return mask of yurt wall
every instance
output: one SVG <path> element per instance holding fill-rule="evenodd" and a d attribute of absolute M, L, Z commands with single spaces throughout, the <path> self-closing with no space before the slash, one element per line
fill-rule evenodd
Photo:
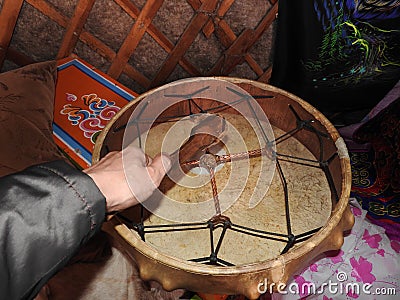
<path fill-rule="evenodd" d="M 270 79 L 273 51 L 272 47 L 274 36 L 278 4 L 276 0 L 254 0 L 250 1 L 228 0 L 52 0 L 0 0 L 0 62 L 1 72 L 34 62 L 63 58 L 76 55 L 138 93 L 171 81 L 186 77 L 219 75 L 241 77 L 266 82 Z"/>

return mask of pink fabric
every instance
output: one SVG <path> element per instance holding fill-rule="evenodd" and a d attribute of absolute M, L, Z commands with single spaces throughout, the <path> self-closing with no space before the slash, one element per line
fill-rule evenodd
<path fill-rule="evenodd" d="M 339 251 L 330 256 L 326 255 L 315 260 L 309 267 L 294 275 L 287 285 L 286 294 L 274 293 L 271 298 L 277 300 L 296 299 L 319 299 L 323 300 L 334 299 L 400 299 L 400 243 L 396 241 L 390 241 L 386 235 L 384 228 L 370 223 L 366 218 L 366 211 L 362 210 L 356 200 L 351 200 L 351 208 L 355 217 L 355 224 L 350 234 L 345 237 L 343 246 Z"/>

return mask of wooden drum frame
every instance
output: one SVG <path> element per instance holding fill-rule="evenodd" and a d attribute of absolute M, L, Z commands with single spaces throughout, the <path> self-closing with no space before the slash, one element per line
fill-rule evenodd
<path fill-rule="evenodd" d="M 295 138 L 307 148 L 319 161 L 320 166 L 327 175 L 327 180 L 330 184 L 332 201 L 332 210 L 328 221 L 319 230 L 295 247 L 272 259 L 251 263 L 232 266 L 224 266 L 204 264 L 185 260 L 162 253 L 144 241 L 138 233 L 132 231 L 118 215 L 114 217 L 105 225 L 117 241 L 122 244 L 128 255 L 136 261 L 139 268 L 140 276 L 143 280 L 155 280 L 161 283 L 164 289 L 171 290 L 182 288 L 196 292 L 215 294 L 241 294 L 250 299 L 257 299 L 260 295 L 260 283 L 266 282 L 273 285 L 275 290 L 278 285 L 286 284 L 291 276 L 308 265 L 317 256 L 327 251 L 340 249 L 343 243 L 343 232 L 351 229 L 354 223 L 354 217 L 350 211 L 348 202 L 351 185 L 351 171 L 349 158 L 345 144 L 335 128 L 323 115 L 308 103 L 292 94 L 267 84 L 239 78 L 216 77 L 215 79 L 222 80 L 239 87 L 254 97 L 264 111 L 270 123 L 285 132 L 289 132 L 296 128 Z M 121 150 L 124 130 L 131 114 L 137 105 L 162 87 L 143 94 L 121 109 L 108 124 L 98 137 L 93 154 L 93 164 L 97 163 L 107 152 Z M 175 113 L 175 115 L 189 115 L 188 105 L 177 105 L 172 107 L 168 113 Z M 191 82 L 205 79 L 191 78 L 184 81 Z M 307 127 L 312 122 L 312 130 L 302 130 Z M 314 132 L 320 132 L 323 136 L 316 134 Z M 181 91 L 189 94 L 192 91 Z"/>

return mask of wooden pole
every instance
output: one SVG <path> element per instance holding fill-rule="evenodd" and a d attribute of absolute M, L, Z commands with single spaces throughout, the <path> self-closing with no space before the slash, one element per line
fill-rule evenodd
<path fill-rule="evenodd" d="M 0 13 L 0 18 L 2 25 L 0 28 L 0 70 L 3 65 L 10 43 L 15 27 L 16 23 L 24 1 L 22 0 L 4 0 L 2 9 Z"/>
<path fill-rule="evenodd" d="M 63 58 L 69 56 L 72 52 L 76 45 L 78 41 L 84 25 L 94 4 L 95 0 L 80 0 L 76 6 L 76 9 L 65 34 L 57 56 L 57 59 Z"/>

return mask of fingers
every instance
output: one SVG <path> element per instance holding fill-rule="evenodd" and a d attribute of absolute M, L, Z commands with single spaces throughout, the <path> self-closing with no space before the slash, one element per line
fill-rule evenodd
<path fill-rule="evenodd" d="M 153 160 L 151 157 L 146 154 L 145 155 L 145 166 L 151 165 Z"/>
<path fill-rule="evenodd" d="M 155 156 L 152 161 L 148 166 L 149 173 L 155 185 L 158 186 L 165 175 L 170 169 L 171 167 L 171 162 L 170 158 L 168 154 L 160 154 L 156 156 Z"/>
<path fill-rule="evenodd" d="M 171 168 L 171 162 L 168 154 L 161 154 L 154 157 L 153 159 L 145 154 L 141 148 L 130 147 L 124 150 L 125 152 L 120 151 L 112 152 L 108 154 L 96 164 L 82 171 L 92 178 L 94 182 L 105 197 L 108 211 L 120 211 L 145 200 L 150 197 L 154 190 L 158 187 L 166 173 Z"/>
<path fill-rule="evenodd" d="M 140 165 L 144 167 L 150 164 L 151 164 L 151 157 L 147 156 L 143 151 L 142 149 L 135 146 L 131 144 L 123 150 L 125 159 L 125 163 L 127 161 L 131 161 L 140 162 Z"/>

